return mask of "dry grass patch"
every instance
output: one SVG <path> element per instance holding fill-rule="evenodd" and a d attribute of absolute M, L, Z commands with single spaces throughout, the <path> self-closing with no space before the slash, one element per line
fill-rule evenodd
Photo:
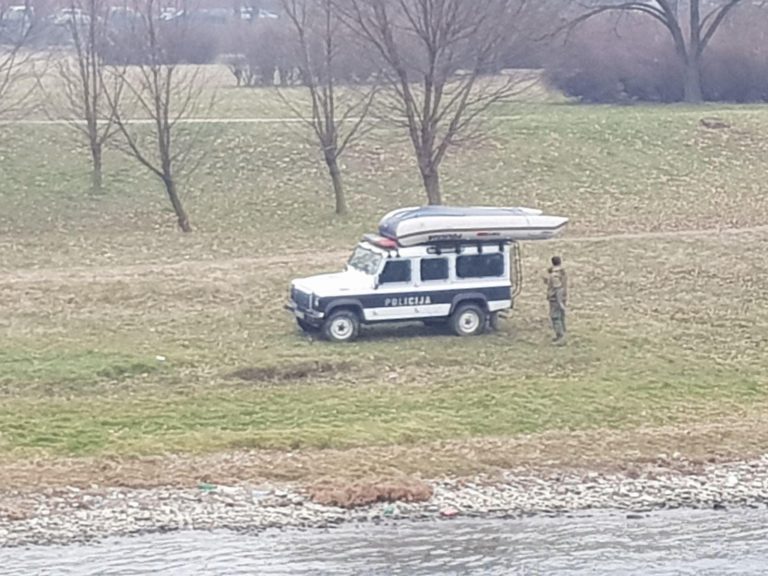
<path fill-rule="evenodd" d="M 325 481 L 315 484 L 308 488 L 309 497 L 318 504 L 343 508 L 356 508 L 384 502 L 405 502 L 412 503 L 428 501 L 431 497 L 434 490 L 429 484 L 420 480 L 412 478 L 393 479 L 338 481 Z"/>

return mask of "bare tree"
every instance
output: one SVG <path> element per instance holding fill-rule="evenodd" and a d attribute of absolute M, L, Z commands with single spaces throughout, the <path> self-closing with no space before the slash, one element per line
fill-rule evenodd
<path fill-rule="evenodd" d="M 680 5 L 680 0 L 638 0 L 640 1 L 589 3 L 585 5 L 588 10 L 566 25 L 571 28 L 593 17 L 606 12 L 632 12 L 642 14 L 654 19 L 663 25 L 669 33 L 674 43 L 676 53 L 684 71 L 684 101 L 691 103 L 698 103 L 702 101 L 701 61 L 705 50 L 727 16 L 743 0 L 712 0 L 703 4 L 709 4 L 709 9 L 702 10 L 701 0 L 683 0 L 683 5 L 687 1 L 687 17 Z"/>
<path fill-rule="evenodd" d="M 109 77 L 104 74 L 105 64 L 103 52 L 108 41 L 107 28 L 108 7 L 103 0 L 71 0 L 68 20 L 65 24 L 72 47 L 72 54 L 64 52 L 57 62 L 58 82 L 53 93 L 41 82 L 44 91 L 48 94 L 49 108 L 67 121 L 70 127 L 86 142 L 91 156 L 92 168 L 92 190 L 99 193 L 102 188 L 103 151 L 107 142 L 115 133 L 114 118 L 107 103 L 106 91 L 110 90 L 112 102 L 119 103 L 122 85 L 119 77 L 113 76 Z"/>
<path fill-rule="evenodd" d="M 28 0 L 22 5 L 13 7 L 13 14 L 10 7 L 5 10 L 0 9 L 0 115 L 18 112 L 27 102 L 33 91 L 34 85 L 21 86 L 25 81 L 31 79 L 33 53 L 26 49 L 35 27 L 34 12 L 31 4 Z"/>
<path fill-rule="evenodd" d="M 525 0 L 335 0 L 347 25 L 370 44 L 383 62 L 387 83 L 391 90 L 398 116 L 403 118 L 416 158 L 429 204 L 442 204 L 442 193 L 439 174 L 441 164 L 449 149 L 477 135 L 477 121 L 491 106 L 519 94 L 526 82 L 512 75 L 488 79 L 483 76 L 496 72 L 504 47 L 516 33 L 516 20 L 526 4 Z"/>
<path fill-rule="evenodd" d="M 109 66 L 109 74 L 124 86 L 122 100 L 116 101 L 110 91 L 105 92 L 114 123 L 122 137 L 119 147 L 145 167 L 161 181 L 176 215 L 179 228 L 186 233 L 192 229 L 178 190 L 178 171 L 189 169 L 196 141 L 192 138 L 182 136 L 180 122 L 199 113 L 203 107 L 210 107 L 211 103 L 203 101 L 203 85 L 200 67 L 184 67 L 168 56 L 174 52 L 168 38 L 176 42 L 184 40 L 181 28 L 186 25 L 184 19 L 165 23 L 160 19 L 161 7 L 157 0 L 141 0 L 134 9 L 139 16 L 137 24 L 132 28 L 130 38 L 139 56 L 139 62 L 132 66 L 114 64 Z M 129 106 L 148 119 L 146 124 L 137 122 L 128 111 Z M 151 128 L 151 135 L 142 130 L 148 124 Z"/>
<path fill-rule="evenodd" d="M 283 99 L 312 130 L 318 142 L 331 179 L 334 192 L 336 214 L 346 214 L 348 209 L 339 164 L 339 159 L 351 143 L 365 132 L 366 122 L 376 91 L 376 84 L 360 89 L 349 85 L 337 90 L 337 81 L 340 74 L 339 67 L 340 45 L 344 43 L 344 30 L 337 16 L 333 0 L 282 0 L 284 11 L 293 27 L 300 55 L 300 72 L 311 106 L 311 115 L 307 116 L 286 98 Z"/>

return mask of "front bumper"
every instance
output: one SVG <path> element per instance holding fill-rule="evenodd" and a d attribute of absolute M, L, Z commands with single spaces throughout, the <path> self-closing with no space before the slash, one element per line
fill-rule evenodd
<path fill-rule="evenodd" d="M 299 320 L 305 321 L 314 324 L 321 324 L 324 318 L 324 314 L 319 311 L 299 308 L 295 302 L 290 301 L 284 305 L 284 308 L 289 311 Z"/>

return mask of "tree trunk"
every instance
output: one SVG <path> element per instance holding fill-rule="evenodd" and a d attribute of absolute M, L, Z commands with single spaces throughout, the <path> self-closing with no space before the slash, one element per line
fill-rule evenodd
<path fill-rule="evenodd" d="M 177 217 L 179 228 L 184 232 L 191 232 L 191 228 L 188 217 L 177 193 L 175 182 L 172 176 L 165 176 L 163 180 L 167 193 Z"/>
<path fill-rule="evenodd" d="M 428 168 L 422 168 L 421 171 L 423 183 L 425 187 L 426 192 L 429 205 L 438 205 L 442 204 L 441 186 L 438 171 L 436 167 L 430 165 Z"/>
<path fill-rule="evenodd" d="M 684 96 L 685 103 L 701 103 L 703 100 L 701 81 L 701 75 L 700 58 L 692 55 L 685 61 Z"/>
<path fill-rule="evenodd" d="M 337 158 L 333 155 L 327 155 L 325 159 L 332 182 L 335 200 L 335 211 L 337 215 L 345 215 L 348 211 L 345 195 L 342 182 L 341 173 L 338 165 Z"/>
<path fill-rule="evenodd" d="M 102 191 L 102 147 L 100 143 L 95 143 L 91 145 L 92 161 L 92 191 L 97 194 Z"/>

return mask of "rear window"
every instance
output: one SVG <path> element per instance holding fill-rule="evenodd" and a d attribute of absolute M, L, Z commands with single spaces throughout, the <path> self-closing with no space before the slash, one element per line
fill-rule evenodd
<path fill-rule="evenodd" d="M 492 254 L 483 254 L 459 256 L 456 260 L 456 273 L 459 278 L 476 278 L 499 277 L 504 274 L 504 259 L 502 254 L 498 253 Z"/>

